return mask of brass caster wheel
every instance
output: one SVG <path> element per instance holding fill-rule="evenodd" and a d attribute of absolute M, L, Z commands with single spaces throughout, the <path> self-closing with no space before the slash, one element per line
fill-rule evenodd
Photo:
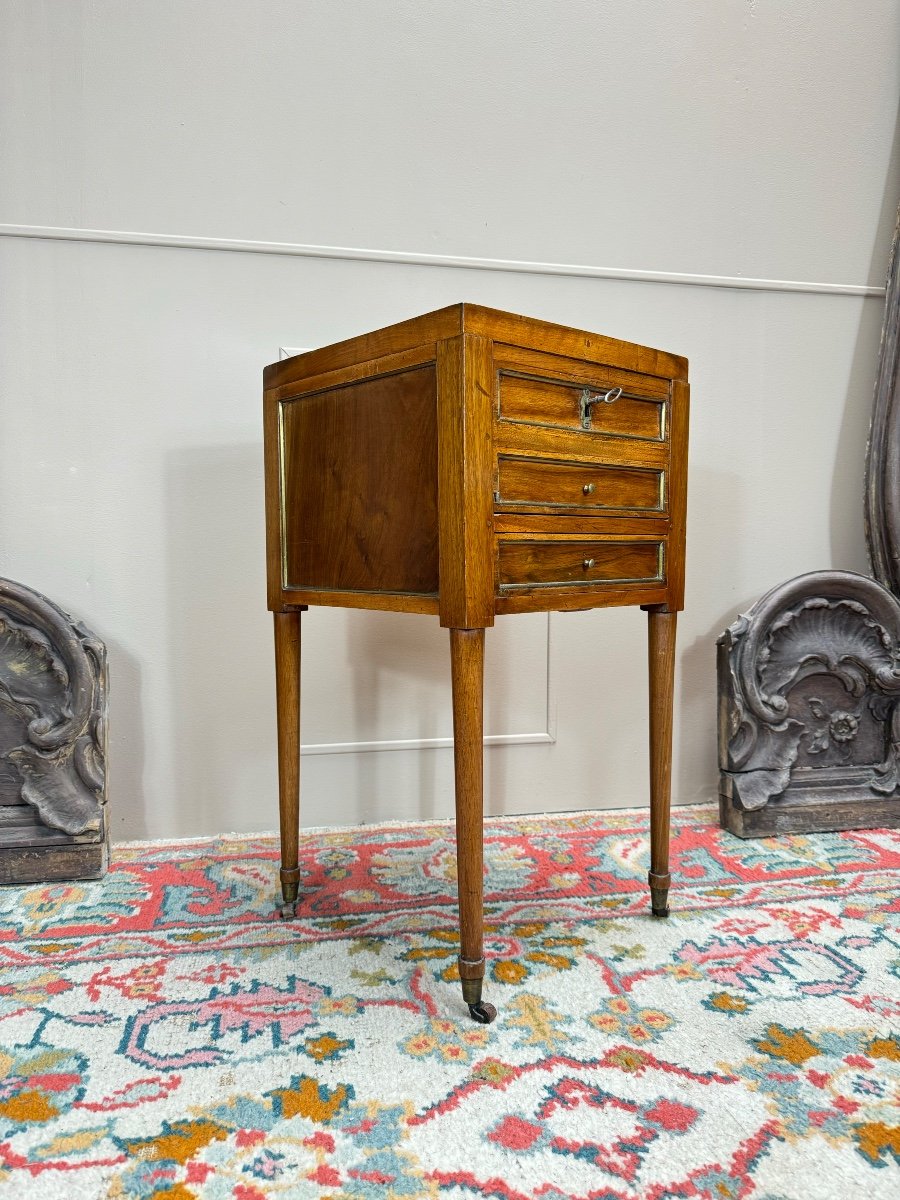
<path fill-rule="evenodd" d="M 495 1006 L 488 1002 L 480 1001 L 478 1003 L 469 1005 L 469 1012 L 472 1019 L 481 1024 L 489 1024 L 493 1022 L 497 1015 L 497 1010 Z"/>
<path fill-rule="evenodd" d="M 296 901 L 282 903 L 277 910 L 278 915 L 280 919 L 286 921 L 293 920 L 296 915 Z"/>
<path fill-rule="evenodd" d="M 471 1018 L 481 1024 L 489 1024 L 495 1020 L 497 1013 L 495 1006 L 482 1000 L 483 974 L 484 967 L 483 959 L 475 962 L 460 958 L 461 973 L 464 968 L 473 969 L 480 969 L 481 973 L 476 978 L 468 977 L 463 973 L 461 979 L 463 1001 L 468 1007 Z"/>

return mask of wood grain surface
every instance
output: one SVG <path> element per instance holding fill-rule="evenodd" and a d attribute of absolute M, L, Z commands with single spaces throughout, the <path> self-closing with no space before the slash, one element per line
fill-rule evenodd
<path fill-rule="evenodd" d="M 581 430 L 581 397 L 585 390 L 601 396 L 609 390 L 602 386 L 587 389 L 583 386 L 505 374 L 501 374 L 499 386 L 500 391 L 499 414 L 501 418 L 529 424 L 548 425 Z M 663 404 L 624 392 L 611 403 L 597 402 L 590 407 L 590 429 L 595 432 L 607 433 L 622 437 L 661 440 L 663 433 Z"/>
<path fill-rule="evenodd" d="M 631 439 L 602 433 L 542 425 L 503 421 L 497 421 L 494 433 L 496 454 L 532 456 L 571 462 L 597 462 L 607 464 L 662 469 L 669 468 L 670 450 L 667 442 Z"/>
<path fill-rule="evenodd" d="M 663 565 L 662 543 L 658 541 L 573 540 L 560 537 L 544 541 L 500 538 L 498 577 L 501 590 L 512 587 L 576 583 L 584 587 L 607 582 L 656 581 L 662 579 Z"/>
<path fill-rule="evenodd" d="M 490 626 L 494 622 L 493 589 L 495 541 L 493 531 L 493 418 L 491 400 L 492 359 L 490 343 L 484 339 L 467 335 L 439 344 L 437 360 L 438 410 L 438 487 L 440 499 L 440 613 L 442 626 L 472 629 Z"/>
<path fill-rule="evenodd" d="M 300 612 L 276 612 L 274 616 L 279 792 L 281 867 L 280 874 L 283 898 L 288 903 L 296 899 L 298 880 L 300 753 Z"/>
<path fill-rule="evenodd" d="M 467 963 L 464 978 L 480 978 L 484 975 L 483 946 L 483 687 L 485 633 L 483 629 L 452 629 L 450 633 L 453 712 L 458 890 L 460 914 L 460 958 Z"/>
<path fill-rule="evenodd" d="M 663 471 L 590 464 L 576 464 L 533 458 L 502 456 L 498 460 L 498 483 L 496 501 L 498 505 L 513 506 L 524 505 L 581 509 L 637 510 L 658 513 L 663 510 L 663 491 L 664 475 Z"/>
<path fill-rule="evenodd" d="M 672 524 L 670 538 L 669 596 L 668 607 L 673 611 L 680 611 L 684 606 L 686 555 L 686 531 L 688 475 L 688 443 L 690 388 L 686 382 L 676 381 L 673 385 L 671 428 L 671 453 L 669 506 Z"/>
<path fill-rule="evenodd" d="M 585 510 L 571 510 L 563 514 L 547 511 L 519 511 L 515 509 L 498 508 L 494 515 L 495 534 L 540 534 L 591 535 L 599 537 L 613 537 L 630 534 L 664 538 L 670 529 L 670 520 L 665 516 L 652 513 L 637 515 L 602 514 Z"/>
<path fill-rule="evenodd" d="M 438 589 L 437 444 L 434 367 L 424 366 L 395 374 L 362 381 L 283 403 L 285 539 L 285 583 L 288 588 L 329 589 L 381 592 L 436 593 Z"/>
<path fill-rule="evenodd" d="M 670 885 L 669 868 L 669 853 L 675 650 L 677 613 L 654 607 L 648 611 L 649 721 L 650 796 L 651 818 L 651 862 L 649 880 L 651 888 L 667 892 Z"/>
<path fill-rule="evenodd" d="M 527 347 L 586 362 L 666 379 L 687 379 L 687 360 L 681 356 L 603 335 L 467 303 L 459 303 L 372 331 L 272 364 L 264 370 L 264 387 L 272 389 L 312 375 L 340 369 L 408 350 L 467 332 L 499 344 Z"/>

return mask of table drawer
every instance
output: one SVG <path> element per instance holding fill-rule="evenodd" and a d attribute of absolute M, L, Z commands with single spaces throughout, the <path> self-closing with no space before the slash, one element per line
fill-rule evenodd
<path fill-rule="evenodd" d="M 542 539 L 526 538 L 500 539 L 498 554 L 498 576 L 500 590 L 546 586 L 587 586 L 614 583 L 658 583 L 664 580 L 664 540 L 612 540 L 568 539 L 564 537 Z"/>
<path fill-rule="evenodd" d="M 498 480 L 495 498 L 497 504 L 504 506 L 576 507 L 582 509 L 624 510 L 657 515 L 665 511 L 664 486 L 666 473 L 660 469 L 606 465 L 591 463 L 570 463 L 538 458 L 501 455 L 498 462 Z"/>
<path fill-rule="evenodd" d="M 605 434 L 627 438 L 662 441 L 666 439 L 666 407 L 667 391 L 663 392 L 657 380 L 647 379 L 647 394 L 627 382 L 623 385 L 615 382 L 616 372 L 607 379 L 599 377 L 592 383 L 554 379 L 500 371 L 499 379 L 499 417 L 503 420 Z"/>

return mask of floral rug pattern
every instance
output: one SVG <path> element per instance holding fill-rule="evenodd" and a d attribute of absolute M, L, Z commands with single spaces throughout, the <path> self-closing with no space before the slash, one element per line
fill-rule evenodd
<path fill-rule="evenodd" d="M 486 822 L 487 995 L 500 1011 L 489 1028 L 468 1020 L 456 976 L 455 858 L 451 825 L 397 825 L 305 834 L 302 840 L 303 900 L 295 922 L 276 917 L 277 843 L 269 836 L 120 846 L 104 881 L 0 889 L 0 1200 L 418 1200 L 524 1200 L 794 1200 L 900 1196 L 900 832 L 885 829 L 743 842 L 717 829 L 712 811 L 694 807 L 673 813 L 673 913 L 667 922 L 648 916 L 648 820 L 641 810 L 495 819 Z"/>

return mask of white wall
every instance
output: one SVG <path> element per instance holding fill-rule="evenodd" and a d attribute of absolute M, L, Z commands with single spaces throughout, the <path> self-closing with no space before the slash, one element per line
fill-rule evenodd
<path fill-rule="evenodd" d="M 285 346 L 312 347 L 464 298 L 657 346 L 689 356 L 693 386 L 687 606 L 680 630 L 676 800 L 710 799 L 716 790 L 714 641 L 720 630 L 768 587 L 801 571 L 834 566 L 866 570 L 861 489 L 889 239 L 900 188 L 895 140 L 900 12 L 893 1 L 802 0 L 482 2 L 263 0 L 2 0 L 1 340 L 0 573 L 47 592 L 107 640 L 112 670 L 111 809 L 114 836 L 174 836 L 276 825 L 271 622 L 265 610 L 259 372 Z M 489 638 L 489 726 L 501 741 L 487 750 L 488 812 L 540 811 L 646 803 L 644 615 L 623 610 L 555 616 L 545 617 L 503 618 Z M 317 611 L 305 615 L 305 740 L 320 743 L 446 739 L 450 726 L 445 634 L 426 618 Z M 308 825 L 451 813 L 452 752 L 440 745 L 411 750 L 309 753 L 304 762 L 303 820 Z M 324 256 L 228 252 L 246 241 L 597 267 L 580 276 Z M 610 270 L 771 281 L 762 291 L 605 277 Z M 161 246 L 157 235 L 214 239 L 213 249 Z"/>

